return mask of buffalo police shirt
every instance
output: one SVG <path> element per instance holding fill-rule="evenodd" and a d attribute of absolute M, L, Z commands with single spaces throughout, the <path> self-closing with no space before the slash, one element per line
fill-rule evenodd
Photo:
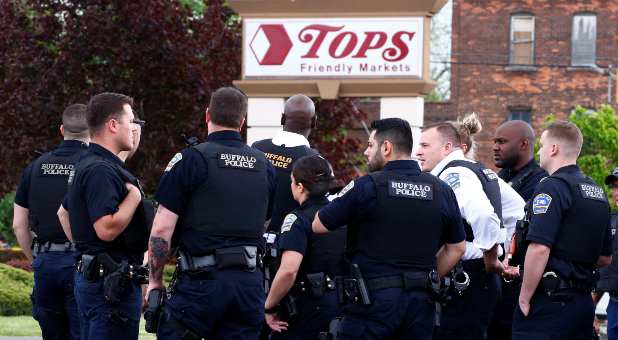
<path fill-rule="evenodd" d="M 543 169 L 532 159 L 525 166 L 518 170 L 510 169 L 502 169 L 498 174 L 498 176 L 511 185 L 520 195 L 526 202 L 531 199 L 535 189 L 541 179 L 548 176 L 547 172 Z"/>
<path fill-rule="evenodd" d="M 377 194 L 375 186 L 370 176 L 366 175 L 351 182 L 343 189 L 331 203 L 320 210 L 318 214 L 321 221 L 326 228 L 330 231 L 347 224 L 350 229 L 354 222 L 364 220 L 377 207 Z M 452 190 L 445 183 L 439 183 L 443 188 L 440 202 L 442 219 L 445 227 L 442 242 L 447 243 L 459 243 L 465 239 L 464 231 L 460 213 Z M 366 268 L 368 276 L 397 274 L 402 270 L 395 265 L 371 259 L 361 254 L 357 254 L 353 259 L 363 270 L 363 276 Z M 417 174 L 421 172 L 417 163 L 411 160 L 388 161 L 383 170 L 404 174 Z M 393 195 L 413 196 L 419 199 L 428 199 L 429 191 L 416 188 L 400 188 L 392 187 Z"/>
<path fill-rule="evenodd" d="M 529 229 L 526 240 L 545 245 L 551 248 L 557 239 L 565 212 L 570 208 L 573 202 L 572 194 L 568 184 L 561 180 L 556 178 L 548 177 L 540 182 L 536 188 L 531 204 L 532 214 L 530 221 Z M 552 268 L 561 276 L 566 278 L 581 279 L 586 280 L 590 274 L 590 270 L 569 261 L 562 260 L 551 255 L 548 261 L 548 268 Z M 601 255 L 606 256 L 610 256 L 612 251 L 611 244 L 611 226 L 608 224 L 602 247 Z M 558 169 L 554 174 L 567 174 L 579 177 L 583 177 L 579 169 L 575 164 Z M 602 191 L 599 194 L 605 195 Z"/>
<path fill-rule="evenodd" d="M 191 198 L 192 192 L 203 184 L 208 177 L 208 167 L 206 161 L 201 153 L 194 148 L 189 147 L 176 154 L 171 160 L 167 166 L 158 186 L 155 197 L 158 203 L 178 215 L 182 215 L 185 211 Z M 226 130 L 222 131 L 214 132 L 208 135 L 206 142 L 218 143 L 225 146 L 238 147 L 245 145 L 239 132 Z M 269 192 L 270 198 L 263 198 L 269 200 L 268 217 L 270 216 L 274 194 L 276 189 L 275 174 L 275 170 L 271 164 L 267 163 L 268 180 L 270 185 Z M 219 244 L 223 245 L 228 243 L 225 239 L 212 236 L 210 240 L 215 246 Z M 227 160 L 234 164 L 241 164 L 242 160 Z"/>
<path fill-rule="evenodd" d="M 15 203 L 20 206 L 25 208 L 29 208 L 28 200 L 28 196 L 32 174 L 32 163 L 25 168 L 16 192 L 15 199 Z M 59 156 L 69 156 L 86 149 L 88 145 L 78 140 L 64 140 L 55 151 Z M 56 164 L 43 164 L 41 171 L 48 175 L 69 175 L 72 170 L 72 166 Z"/>

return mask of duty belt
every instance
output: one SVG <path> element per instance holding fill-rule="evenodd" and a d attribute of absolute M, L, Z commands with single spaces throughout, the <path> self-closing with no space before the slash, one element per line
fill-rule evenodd
<path fill-rule="evenodd" d="M 561 277 L 553 271 L 548 271 L 543 274 L 541 279 L 542 287 L 547 295 L 551 296 L 562 291 L 569 290 L 573 290 L 583 292 L 591 292 L 593 288 L 591 284 L 582 281 L 572 280 L 568 280 Z"/>
<path fill-rule="evenodd" d="M 65 252 L 69 253 L 75 251 L 75 246 L 71 242 L 67 241 L 63 243 L 46 242 L 42 243 L 37 242 L 33 243 L 33 253 L 35 257 L 38 253 L 54 252 Z"/>
<path fill-rule="evenodd" d="M 199 256 L 193 256 L 183 251 L 179 251 L 178 263 L 180 271 L 199 271 L 215 269 L 221 269 L 234 268 L 254 271 L 257 266 L 257 246 L 239 246 L 235 247 L 217 249 L 214 254 Z"/>
<path fill-rule="evenodd" d="M 294 290 L 302 294 L 307 294 L 313 297 L 321 297 L 327 291 L 333 291 L 337 289 L 336 283 L 335 276 L 327 274 L 323 272 L 317 272 L 319 273 L 305 274 L 303 278 L 297 281 L 294 286 Z"/>
<path fill-rule="evenodd" d="M 406 272 L 400 275 L 388 276 L 370 279 L 366 279 L 367 286 L 370 291 L 373 291 L 390 288 L 401 288 L 405 290 L 423 290 L 429 288 L 429 278 L 428 273 L 419 271 L 414 272 Z"/>

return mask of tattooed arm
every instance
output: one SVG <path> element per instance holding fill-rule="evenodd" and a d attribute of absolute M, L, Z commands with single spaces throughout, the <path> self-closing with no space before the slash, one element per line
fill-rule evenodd
<path fill-rule="evenodd" d="M 149 282 L 148 293 L 153 289 L 163 287 L 163 270 L 169 255 L 171 239 L 179 216 L 169 210 L 162 205 L 159 205 L 153 224 L 150 237 L 148 253 L 150 274 L 149 275 Z"/>

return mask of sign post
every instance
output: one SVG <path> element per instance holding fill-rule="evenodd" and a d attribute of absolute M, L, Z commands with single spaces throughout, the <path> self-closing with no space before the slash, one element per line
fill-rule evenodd
<path fill-rule="evenodd" d="M 380 2 L 372 0 L 230 0 L 230 4 L 243 18 L 243 35 L 242 78 L 234 83 L 249 96 L 248 121 L 248 142 L 270 137 L 280 128 L 279 121 L 285 98 L 298 93 L 326 99 L 335 99 L 339 97 L 381 97 L 380 117 L 400 117 L 410 122 L 417 137 L 423 122 L 423 96 L 431 91 L 434 85 L 430 78 L 429 64 L 430 17 L 443 6 L 447 0 L 389 0 Z"/>

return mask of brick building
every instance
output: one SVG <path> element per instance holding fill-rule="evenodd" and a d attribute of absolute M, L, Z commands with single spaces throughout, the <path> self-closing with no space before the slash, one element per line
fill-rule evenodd
<path fill-rule="evenodd" d="M 453 0 L 451 71 L 451 97 L 449 101 L 437 103 L 425 103 L 425 123 L 456 118 L 458 114 L 474 111 L 480 114 L 484 128 L 476 140 L 480 142 L 478 156 L 488 165 L 492 165 L 491 138 L 496 127 L 507 119 L 522 119 L 531 122 L 537 131 L 541 128 L 547 114 L 554 113 L 563 119 L 577 105 L 594 108 L 608 102 L 608 74 L 603 72 L 611 66 L 618 66 L 618 2 L 609 0 L 568 1 L 564 0 L 549 1 L 499 0 Z M 616 103 L 615 86 L 613 82 L 611 92 L 611 101 Z"/>

